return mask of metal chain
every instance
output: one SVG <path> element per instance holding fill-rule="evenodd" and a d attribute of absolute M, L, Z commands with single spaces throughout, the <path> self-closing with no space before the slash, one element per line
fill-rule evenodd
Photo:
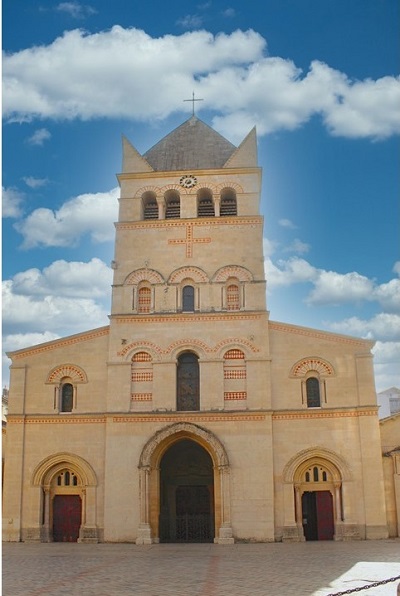
<path fill-rule="evenodd" d="M 398 580 L 400 580 L 400 575 L 397 576 L 392 578 L 379 581 L 370 584 L 366 586 L 358 587 L 344 591 L 332 593 L 331 593 L 326 596 L 341 596 L 358 592 L 389 583 Z"/>

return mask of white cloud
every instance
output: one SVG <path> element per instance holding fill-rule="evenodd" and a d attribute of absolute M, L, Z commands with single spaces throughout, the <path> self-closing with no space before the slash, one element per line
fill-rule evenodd
<path fill-rule="evenodd" d="M 400 90 L 399 79 L 387 76 L 375 81 L 368 79 L 362 82 L 356 82 L 352 85 L 347 87 L 340 102 L 336 102 L 330 110 L 325 112 L 325 121 L 332 133 L 336 136 L 344 136 L 357 138 L 364 137 L 387 137 L 395 132 L 400 133 L 399 111 L 400 99 Z"/>
<path fill-rule="evenodd" d="M 55 8 L 56 11 L 68 13 L 72 18 L 77 19 L 82 19 L 90 15 L 98 13 L 93 7 L 87 5 L 83 5 L 77 2 L 62 2 L 58 4 Z"/>
<path fill-rule="evenodd" d="M 396 278 L 386 283 L 380 284 L 356 272 L 351 272 L 343 274 L 333 271 L 328 271 L 316 268 L 307 261 L 298 257 L 292 257 L 287 260 L 280 259 L 274 262 L 272 258 L 276 245 L 264 237 L 265 272 L 269 290 L 273 290 L 275 287 L 288 286 L 300 283 L 308 283 L 313 286 L 305 302 L 311 306 L 340 305 L 351 302 L 357 303 L 366 302 L 377 302 L 386 313 L 400 313 L 400 279 Z M 309 245 L 296 239 L 289 245 L 283 248 L 283 252 L 296 252 L 300 254 L 309 251 Z M 393 269 L 397 273 L 400 268 L 397 262 Z"/>
<path fill-rule="evenodd" d="M 400 312 L 400 279 L 392 279 L 387 283 L 377 286 L 373 294 L 373 298 L 375 298 L 381 305 L 384 310 L 388 312 Z"/>
<path fill-rule="evenodd" d="M 314 287 L 306 301 L 310 304 L 332 304 L 336 305 L 346 302 L 355 302 L 370 299 L 374 287 L 374 283 L 366 277 L 354 272 L 343 274 L 331 271 L 325 271 L 321 270 L 315 282 Z"/>
<path fill-rule="evenodd" d="M 2 214 L 4 218 L 17 218 L 22 216 L 22 205 L 24 200 L 24 196 L 21 192 L 16 189 L 12 188 L 6 188 L 2 187 Z"/>
<path fill-rule="evenodd" d="M 200 15 L 194 14 L 189 14 L 182 17 L 178 19 L 177 24 L 181 26 L 186 29 L 196 29 L 201 27 L 203 23 L 203 19 Z"/>
<path fill-rule="evenodd" d="M 400 341 L 396 342 L 386 341 L 388 342 L 377 341 L 373 349 L 374 357 L 376 364 L 388 364 L 390 363 L 395 364 L 400 364 Z"/>
<path fill-rule="evenodd" d="M 3 343 L 3 347 L 5 352 L 13 351 L 26 348 L 28 346 L 33 346 L 38 344 L 47 342 L 52 341 L 61 337 L 57 334 L 46 331 L 42 333 L 28 333 L 10 334 L 6 336 Z"/>
<path fill-rule="evenodd" d="M 293 242 L 284 248 L 284 252 L 292 252 L 300 254 L 308 253 L 310 249 L 310 245 L 301 241 L 300 239 L 294 239 Z"/>
<path fill-rule="evenodd" d="M 4 57 L 3 72 L 4 77 L 3 96 L 4 113 L 9 119 L 28 120 L 35 117 L 64 118 L 122 117 L 152 120 L 157 117 L 162 118 L 177 110 L 177 96 L 185 97 L 188 89 L 198 90 L 193 77 L 201 73 L 218 70 L 225 65 L 252 61 L 260 58 L 265 42 L 261 36 L 252 31 L 213 35 L 205 31 L 188 32 L 180 36 L 167 35 L 154 40 L 143 31 L 114 26 L 111 30 L 91 35 L 79 30 L 69 31 L 48 46 L 35 47 Z"/>
<path fill-rule="evenodd" d="M 387 342 L 377 341 L 373 349 L 376 387 L 378 392 L 394 386 L 400 387 L 400 342 L 395 342 L 389 341 Z"/>
<path fill-rule="evenodd" d="M 37 246 L 57 246 L 61 247 L 74 246 L 84 234 L 89 234 L 94 242 L 105 242 L 113 240 L 115 232 L 113 222 L 117 220 L 118 208 L 117 199 L 119 195 L 119 188 L 114 188 L 108 192 L 80 195 L 66 202 L 56 212 L 46 208 L 36 209 L 23 220 L 15 224 L 16 230 L 24 236 L 23 248 L 27 249 Z"/>
<path fill-rule="evenodd" d="M 51 138 L 51 134 L 47 129 L 43 128 L 42 128 L 35 131 L 32 136 L 27 139 L 27 142 L 32 145 L 41 146 L 43 145 L 45 141 L 50 139 Z"/>
<path fill-rule="evenodd" d="M 228 8 L 222 11 L 222 15 L 225 17 L 232 18 L 236 16 L 236 10 L 233 8 Z"/>
<path fill-rule="evenodd" d="M 179 94 L 184 98 L 189 88 L 205 99 L 203 106 L 220 112 L 212 124 L 230 139 L 241 140 L 256 123 L 260 135 L 283 129 L 292 130 L 304 124 L 315 114 L 319 114 L 332 134 L 350 137 L 384 138 L 400 132 L 400 80 L 389 75 L 378 80 L 352 81 L 344 74 L 316 60 L 305 74 L 290 60 L 277 57 L 265 57 L 266 41 L 253 30 L 214 35 L 203 30 L 187 32 L 179 36 L 169 35 L 154 39 L 143 31 L 114 26 L 111 30 L 93 34 L 78 30 L 69 31 L 47 46 L 34 47 L 4 56 L 3 108 L 6 119 L 21 121 L 42 117 L 57 119 L 119 117 L 154 121 L 186 107 L 177 101 Z M 186 26 L 199 26 L 201 16 L 191 14 L 180 21 Z"/>
<path fill-rule="evenodd" d="M 291 220 L 286 218 L 283 218 L 278 221 L 278 223 L 279 225 L 285 228 L 293 229 L 297 229 L 297 227 Z"/>
<path fill-rule="evenodd" d="M 109 296 L 112 280 L 112 269 L 98 258 L 94 258 L 89 262 L 68 262 L 64 260 L 56 261 L 41 271 L 35 268 L 18 273 L 12 279 L 13 294 L 39 297 L 48 295 L 81 298 L 103 298 Z"/>
<path fill-rule="evenodd" d="M 39 188 L 44 186 L 48 184 L 48 182 L 49 182 L 47 178 L 42 179 L 38 178 L 35 178 L 31 176 L 27 176 L 29 177 L 23 177 L 23 179 L 27 186 L 28 186 L 33 189 Z"/>
<path fill-rule="evenodd" d="M 3 322 L 3 351 L 16 350 L 108 324 L 109 303 L 111 292 L 112 270 L 99 259 L 94 258 L 89 262 L 76 262 L 56 261 L 41 271 L 37 269 L 31 269 L 18 273 L 11 279 L 4 281 L 2 290 Z M 10 363 L 8 359 L 3 358 L 3 380 L 8 378 L 7 369 Z"/>
<path fill-rule="evenodd" d="M 300 283 L 314 282 L 318 276 L 318 270 L 305 260 L 297 257 L 293 257 L 286 261 L 278 261 L 278 266 L 274 264 L 270 258 L 265 258 L 265 271 L 268 287 L 271 288 L 282 286 L 289 286 L 293 284 Z"/>
<path fill-rule="evenodd" d="M 26 333 L 10 334 L 6 336 L 3 335 L 3 340 L 2 344 L 3 349 L 2 360 L 2 380 L 3 386 L 9 385 L 9 372 L 8 370 L 11 364 L 11 360 L 7 357 L 6 352 L 14 351 L 25 348 L 28 346 L 33 346 L 42 343 L 48 342 L 59 338 L 61 335 L 45 331 L 42 333 Z"/>
<path fill-rule="evenodd" d="M 41 333 L 45 330 L 55 334 L 65 335 L 108 324 L 107 311 L 103 305 L 91 298 L 70 297 L 61 294 L 57 295 L 48 294 L 41 296 L 19 294 L 15 292 L 13 281 L 8 280 L 3 283 L 3 330 L 5 338 L 11 330 L 15 333 L 23 330 L 32 333 Z"/>
<path fill-rule="evenodd" d="M 336 332 L 353 335 L 366 338 L 373 339 L 379 338 L 381 340 L 400 340 L 400 315 L 385 313 L 380 313 L 368 320 L 359 319 L 358 317 L 351 317 L 342 321 L 334 322 L 329 325 L 332 330 Z"/>

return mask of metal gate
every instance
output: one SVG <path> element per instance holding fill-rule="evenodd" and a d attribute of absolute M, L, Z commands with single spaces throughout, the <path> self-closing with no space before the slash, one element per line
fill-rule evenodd
<path fill-rule="evenodd" d="M 166 512 L 160 515 L 160 541 L 165 542 L 212 542 L 213 538 L 213 529 L 214 525 L 211 504 L 209 487 L 202 485 L 198 486 L 192 485 L 190 486 L 180 486 L 176 487 L 175 498 L 175 512 Z"/>

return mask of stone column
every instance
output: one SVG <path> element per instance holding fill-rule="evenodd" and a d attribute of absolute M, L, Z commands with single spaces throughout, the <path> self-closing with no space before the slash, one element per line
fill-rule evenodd
<path fill-rule="evenodd" d="M 158 209 L 158 219 L 165 219 L 165 209 L 166 211 L 165 201 L 163 197 L 157 197 Z"/>
<path fill-rule="evenodd" d="M 221 526 L 218 531 L 218 536 L 214 540 L 215 543 L 222 544 L 233 544 L 234 541 L 231 523 L 230 494 L 230 473 L 229 466 L 225 465 L 221 465 L 219 468 L 220 483 L 221 505 Z"/>
<path fill-rule="evenodd" d="M 341 484 L 342 483 L 338 482 L 334 484 L 334 497 L 336 516 L 336 524 L 341 523 L 342 521 L 341 501 L 340 494 L 340 490 Z"/>
<path fill-rule="evenodd" d="M 150 487 L 149 482 L 151 469 L 150 466 L 144 466 L 139 469 L 139 496 L 140 518 L 136 542 L 137 545 L 152 544 L 151 531 L 149 520 L 149 507 L 150 503 L 149 492 Z"/>
<path fill-rule="evenodd" d="M 96 488 L 88 485 L 82 492 L 81 499 L 82 497 L 82 521 L 79 538 L 79 542 L 90 543 L 98 543 L 99 539 L 98 535 L 98 531 L 96 523 Z"/>
<path fill-rule="evenodd" d="M 283 485 L 284 501 L 284 521 L 282 539 L 283 542 L 294 542 L 305 541 L 304 536 L 302 522 L 302 507 L 300 486 L 296 485 L 293 487 L 292 483 L 286 483 Z"/>
<path fill-rule="evenodd" d="M 355 523 L 353 515 L 354 515 L 353 496 L 352 487 L 351 483 L 347 481 L 348 482 L 342 482 L 341 487 L 343 502 L 343 508 L 341 511 L 343 521 L 340 522 L 340 529 L 341 539 L 339 536 L 339 532 L 337 531 L 337 539 L 348 540 L 359 539 L 363 536 L 360 535 L 360 528 L 359 524 Z"/>
<path fill-rule="evenodd" d="M 43 489 L 43 524 L 41 530 L 41 542 L 52 542 L 52 536 L 50 530 L 50 486 L 44 486 Z"/>

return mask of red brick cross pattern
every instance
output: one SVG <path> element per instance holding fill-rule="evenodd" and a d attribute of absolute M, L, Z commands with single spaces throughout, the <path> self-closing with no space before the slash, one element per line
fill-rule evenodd
<path fill-rule="evenodd" d="M 194 233 L 193 229 L 194 227 L 193 223 L 187 223 L 186 226 L 186 234 L 185 238 L 171 239 L 168 240 L 168 244 L 186 244 L 186 257 L 191 258 L 193 255 L 193 245 L 199 243 L 211 243 L 211 237 L 198 238 L 194 238 Z"/>

